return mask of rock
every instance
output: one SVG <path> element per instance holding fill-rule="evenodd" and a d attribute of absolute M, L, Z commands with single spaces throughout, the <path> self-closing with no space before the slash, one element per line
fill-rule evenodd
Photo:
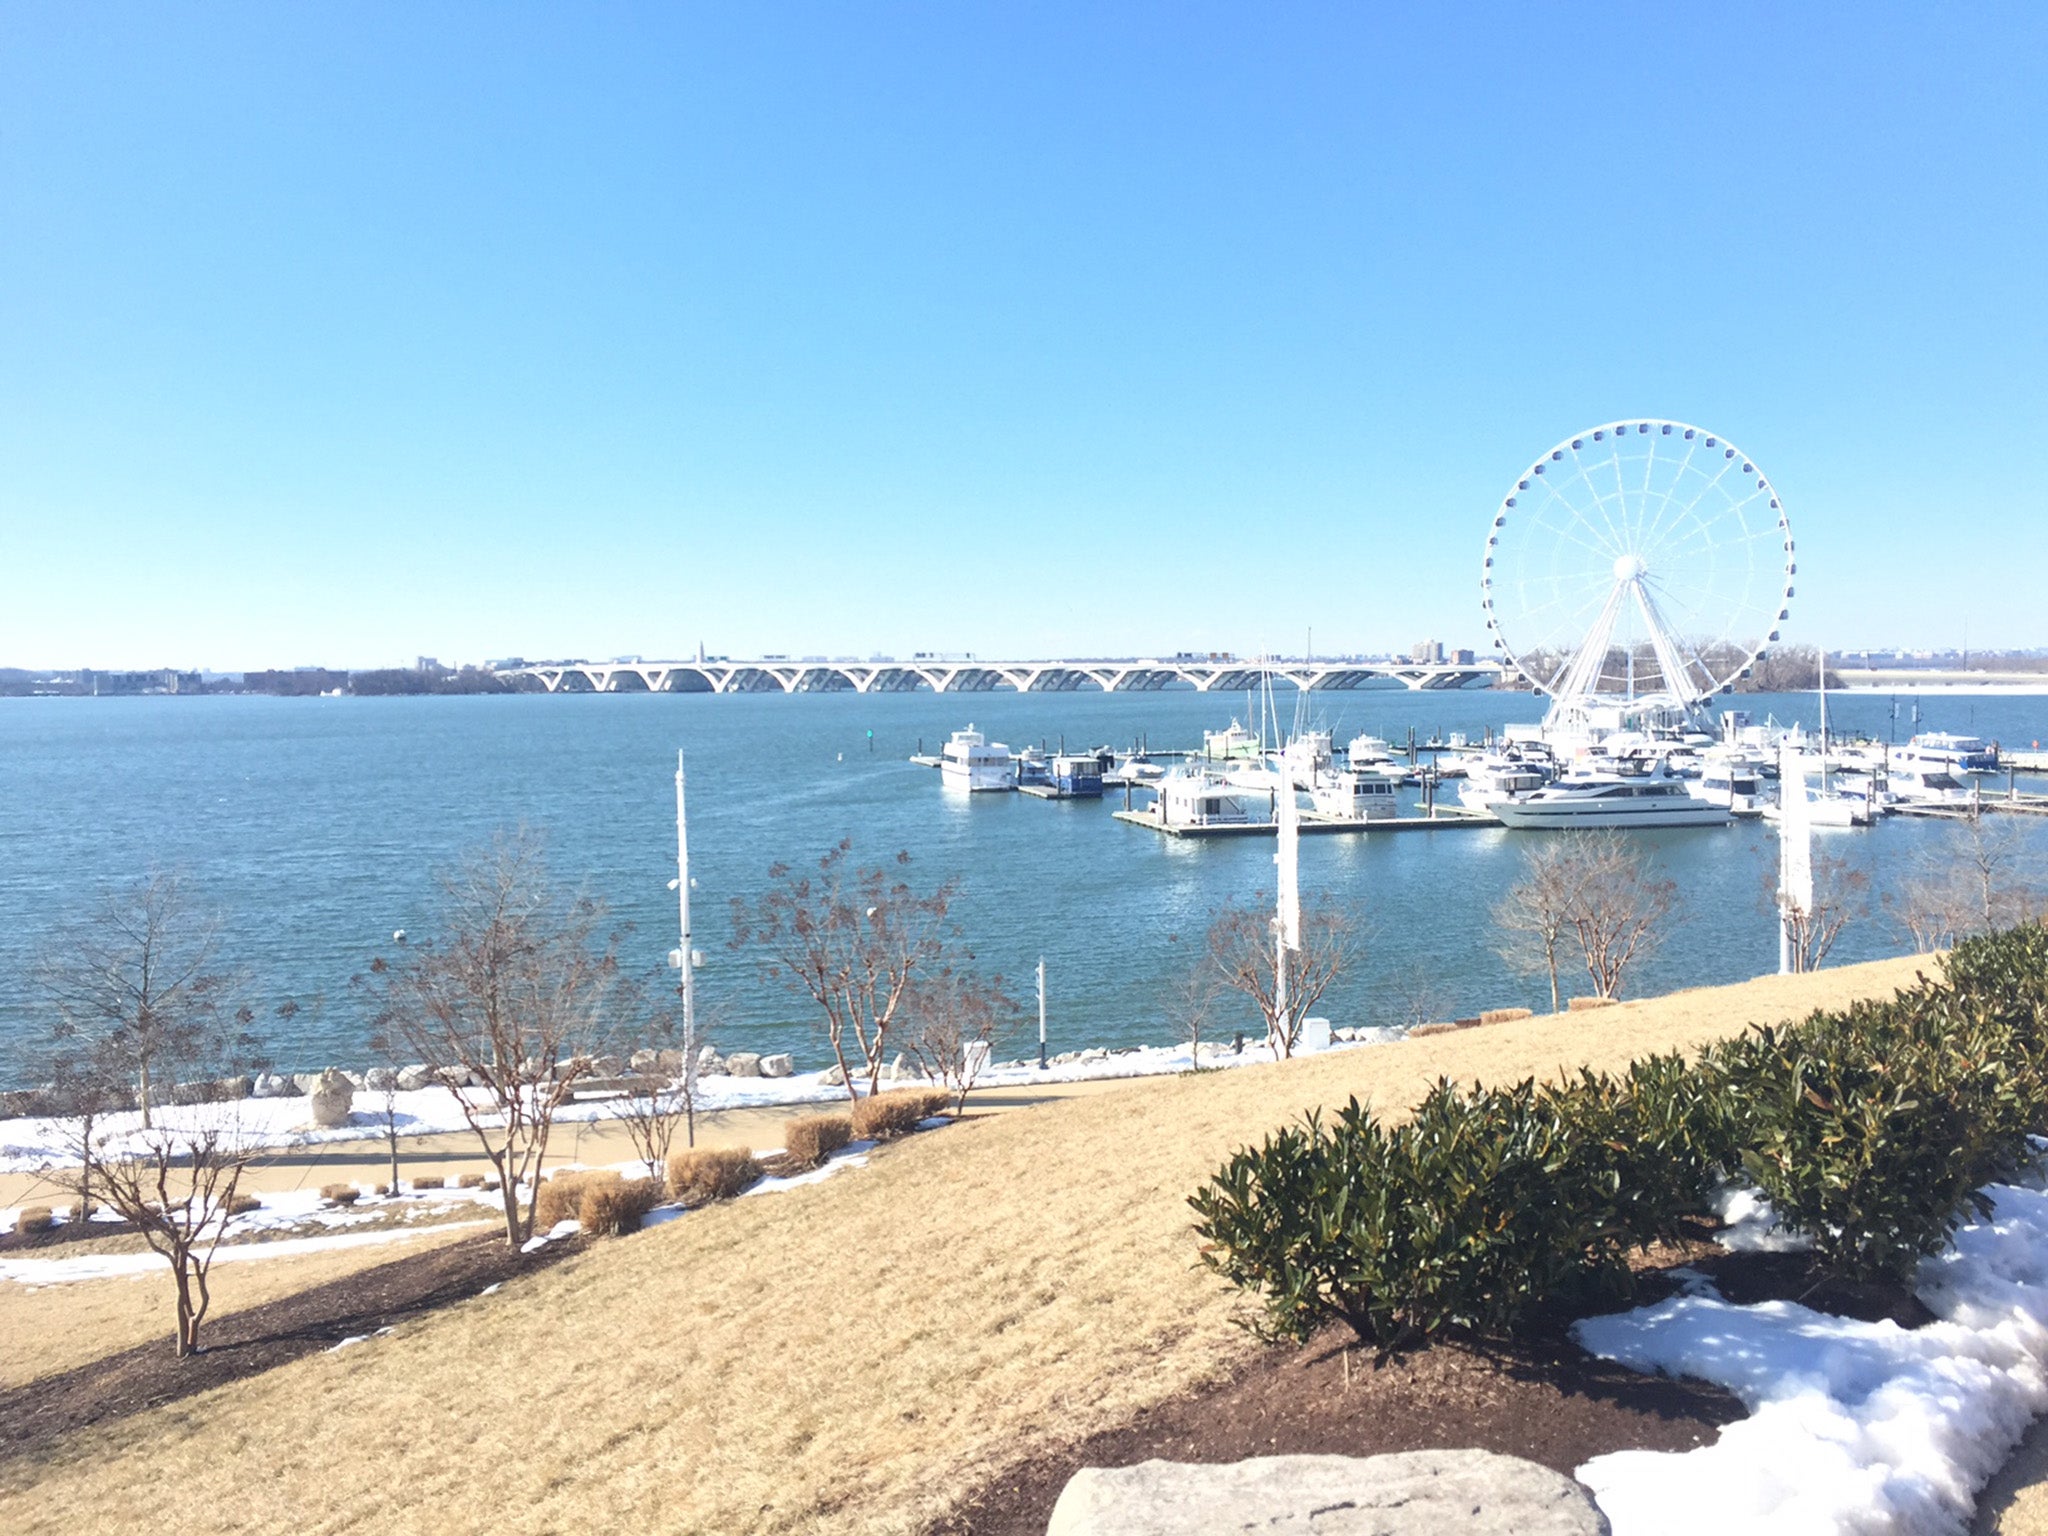
<path fill-rule="evenodd" d="M 795 1071 L 793 1057 L 785 1053 L 762 1055 L 759 1065 L 761 1076 L 769 1078 L 783 1078 L 792 1076 Z"/>
<path fill-rule="evenodd" d="M 167 1097 L 169 1102 L 175 1105 L 197 1105 L 215 1101 L 222 1097 L 218 1083 L 206 1081 L 188 1081 L 173 1084 Z"/>
<path fill-rule="evenodd" d="M 669 1078 L 680 1078 L 686 1069 L 687 1055 L 681 1050 L 665 1049 L 655 1053 L 656 1058 L 654 1071 Z"/>
<path fill-rule="evenodd" d="M 380 1066 L 367 1069 L 363 1075 L 362 1087 L 367 1091 L 379 1093 L 395 1091 L 398 1076 L 392 1068 Z"/>
<path fill-rule="evenodd" d="M 642 1075 L 651 1074 L 659 1070 L 659 1053 L 652 1049 L 641 1049 L 633 1052 L 628 1059 L 627 1066 L 632 1073 Z"/>
<path fill-rule="evenodd" d="M 714 1046 L 705 1045 L 698 1052 L 698 1072 L 702 1075 L 715 1074 L 723 1070 L 719 1054 Z"/>
<path fill-rule="evenodd" d="M 1312 1054 L 1329 1049 L 1333 1039 L 1331 1022 L 1325 1017 L 1308 1017 L 1301 1021 L 1296 1048 L 1299 1053 Z"/>
<path fill-rule="evenodd" d="M 596 1056 L 591 1063 L 591 1075 L 602 1078 L 615 1078 L 623 1074 L 625 1063 L 615 1053 Z"/>
<path fill-rule="evenodd" d="M 316 1073 L 300 1073 L 292 1075 L 292 1080 L 298 1094 L 310 1094 L 319 1081 L 322 1074 Z"/>
<path fill-rule="evenodd" d="M 459 1066 L 451 1066 L 440 1069 L 433 1073 L 433 1077 L 452 1090 L 476 1086 L 475 1075 L 466 1068 Z"/>
<path fill-rule="evenodd" d="M 365 1088 L 365 1074 L 345 1069 L 328 1069 L 332 1070 L 339 1070 L 341 1075 L 350 1085 L 353 1090 L 360 1091 Z"/>
<path fill-rule="evenodd" d="M 307 1093 L 313 1125 L 323 1128 L 335 1128 L 349 1125 L 354 1086 L 345 1074 L 334 1068 L 328 1068 L 312 1080 L 314 1085 Z"/>
<path fill-rule="evenodd" d="M 746 1052 L 735 1052 L 725 1059 L 725 1069 L 728 1074 L 738 1077 L 758 1077 L 762 1075 L 760 1054 Z"/>
<path fill-rule="evenodd" d="M 836 1062 L 821 1074 L 820 1081 L 821 1085 L 834 1087 L 845 1086 L 845 1072 Z"/>
<path fill-rule="evenodd" d="M 1046 1536 L 1189 1536 L 1193 1533 L 1257 1531 L 1276 1536 L 1509 1536 L 1605 1536 L 1611 1528 L 1584 1488 L 1565 1476 L 1529 1461 L 1478 1450 L 1436 1450 L 1356 1458 L 1328 1455 L 1275 1456 L 1222 1465 L 1189 1465 L 1155 1460 L 1120 1469 L 1083 1468 L 1069 1480 L 1052 1513 Z"/>
<path fill-rule="evenodd" d="M 399 1091 L 408 1092 L 420 1091 L 429 1087 L 434 1083 L 435 1077 L 432 1069 L 424 1064 L 412 1064 L 399 1069 L 396 1078 L 396 1085 Z"/>
<path fill-rule="evenodd" d="M 255 1097 L 263 1099 L 279 1098 L 297 1095 L 300 1091 L 296 1082 L 290 1076 L 266 1072 L 255 1077 L 252 1091 Z"/>
<path fill-rule="evenodd" d="M 254 1083 L 253 1076 L 237 1075 L 221 1079 L 215 1086 L 216 1090 L 215 1097 L 226 1100 L 240 1100 L 252 1096 Z"/>

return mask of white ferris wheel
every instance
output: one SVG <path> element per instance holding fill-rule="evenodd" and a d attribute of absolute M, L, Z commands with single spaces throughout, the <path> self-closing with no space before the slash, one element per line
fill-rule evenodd
<path fill-rule="evenodd" d="M 1583 724 L 1597 707 L 1621 705 L 1696 719 L 1700 704 L 1731 687 L 1778 638 L 1793 596 L 1796 567 L 1792 533 L 1776 490 L 1756 462 L 1726 439 L 1689 424 L 1633 418 L 1586 430 L 1557 445 L 1521 472 L 1497 509 L 1487 538 L 1482 578 L 1485 621 L 1498 658 L 1553 700 L 1548 725 Z"/>

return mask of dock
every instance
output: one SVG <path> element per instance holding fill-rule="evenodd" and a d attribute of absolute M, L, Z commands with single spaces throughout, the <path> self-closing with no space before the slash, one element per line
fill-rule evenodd
<path fill-rule="evenodd" d="M 1433 816 L 1401 816 L 1371 820 L 1330 817 L 1307 811 L 1301 812 L 1298 825 L 1301 835 L 1431 831 L 1459 828 L 1501 827 L 1499 819 L 1487 813 L 1440 806 Z M 1216 838 L 1270 836 L 1277 834 L 1276 821 L 1182 825 L 1166 825 L 1150 808 L 1113 811 L 1114 819 L 1179 838 Z"/>

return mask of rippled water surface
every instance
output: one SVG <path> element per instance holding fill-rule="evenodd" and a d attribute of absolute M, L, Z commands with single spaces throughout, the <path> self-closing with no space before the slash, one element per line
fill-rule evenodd
<path fill-rule="evenodd" d="M 228 953 L 270 1000 L 292 995 L 308 1006 L 273 1054 L 296 1066 L 363 1060 L 364 1006 L 348 984 L 398 929 L 432 932 L 435 868 L 499 828 L 524 823 L 546 832 L 553 864 L 633 923 L 630 960 L 653 969 L 674 942 L 673 753 L 687 748 L 702 995 L 727 1048 L 788 1048 L 821 1065 L 801 1007 L 726 948 L 729 899 L 754 889 L 772 862 L 811 860 L 845 836 L 869 859 L 907 850 L 921 879 L 961 878 L 958 915 L 977 958 L 1028 994 L 1030 968 L 1045 957 L 1053 1048 L 1160 1041 L 1170 1034 L 1158 1001 L 1219 902 L 1271 889 L 1272 843 L 1259 839 L 1183 843 L 1113 821 L 1114 794 L 1100 804 L 942 794 L 937 775 L 906 760 L 970 721 L 1009 743 L 1190 745 L 1245 710 L 1245 699 L 1174 692 L 1154 695 L 579 695 L 398 699 L 40 699 L 0 701 L 0 1067 L 13 1079 L 44 1029 L 32 969 L 55 929 L 152 863 L 178 868 L 226 921 Z M 1439 1017 L 1537 1000 L 1543 983 L 1511 973 L 1496 953 L 1491 911 L 1515 877 L 1526 835 L 1494 829 L 1309 838 L 1302 849 L 1304 887 L 1326 890 L 1366 921 L 1366 955 L 1321 1009 L 1339 1023 L 1401 1023 L 1418 1007 Z M 1776 854 L 1768 828 L 1756 823 L 1639 835 L 1681 887 L 1687 916 L 1631 987 L 1643 991 L 1742 979 L 1775 966 L 1775 927 L 1763 897 Z M 1482 729 L 1541 713 L 1526 695 L 1384 692 L 1315 696 L 1315 715 L 1343 741 L 1364 728 L 1389 737 Z M 1922 726 L 1970 730 L 2014 744 L 2048 736 L 2048 698 L 1925 699 Z M 1915 849 L 1956 835 L 1952 826 L 1896 818 L 1869 832 L 1827 834 L 1829 848 L 1870 867 L 1880 889 Z M 1837 958 L 1871 958 L 1903 947 L 1879 909 L 1844 936 Z M 1889 700 L 1858 696 L 1830 701 L 1837 727 L 1888 733 Z M 1755 714 L 1813 721 L 1811 697 L 1745 699 Z M 2048 830 L 2028 820 L 2036 851 Z"/>

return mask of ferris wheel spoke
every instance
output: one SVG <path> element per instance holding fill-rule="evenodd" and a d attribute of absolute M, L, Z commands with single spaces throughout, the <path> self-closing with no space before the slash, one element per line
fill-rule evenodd
<path fill-rule="evenodd" d="M 1613 547 L 1618 553 L 1627 548 L 1620 534 L 1607 514 L 1604 497 L 1593 479 L 1588 465 L 1581 456 L 1578 447 L 1574 446 L 1571 450 L 1576 469 L 1575 480 L 1585 485 L 1588 492 L 1593 498 L 1595 508 L 1605 525 Z"/>
<path fill-rule="evenodd" d="M 1665 514 L 1672 504 L 1679 490 L 1684 484 L 1694 456 L 1699 446 L 1698 437 L 1688 440 L 1686 453 L 1675 469 L 1670 486 L 1663 493 L 1663 498 L 1656 517 L 1652 520 L 1646 541 L 1655 539 Z"/>

